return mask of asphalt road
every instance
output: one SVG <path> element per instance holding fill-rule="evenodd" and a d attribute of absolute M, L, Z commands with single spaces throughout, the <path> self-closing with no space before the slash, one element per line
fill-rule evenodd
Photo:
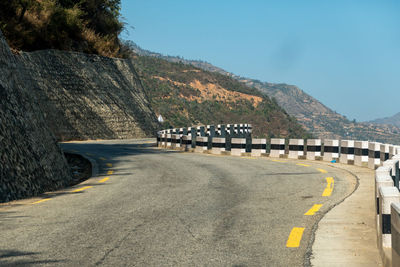
<path fill-rule="evenodd" d="M 355 180 L 339 169 L 315 162 L 278 160 L 274 161 L 269 158 L 246 158 L 177 152 L 148 147 L 147 140 L 125 140 L 70 143 L 61 145 L 67 151 L 80 151 L 95 159 L 99 165 L 99 175 L 77 186 L 45 195 L 41 198 L 29 199 L 0 205 L 0 265 L 90 266 L 100 265 L 109 266 L 302 266 L 313 236 L 313 228 L 324 213 L 354 190 Z M 287 247 L 289 236 L 294 227 L 304 228 L 303 236 L 298 237 L 299 247 Z M 327 186 L 327 177 L 334 178 L 334 187 L 331 196 L 321 196 Z M 323 204 L 315 215 L 303 215 L 316 204 Z"/>

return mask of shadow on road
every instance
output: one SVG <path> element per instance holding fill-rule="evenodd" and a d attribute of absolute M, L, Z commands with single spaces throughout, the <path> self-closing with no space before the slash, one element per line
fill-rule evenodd
<path fill-rule="evenodd" d="M 31 252 L 16 250 L 0 250 L 0 266 L 23 266 L 42 265 L 46 264 L 57 265 L 57 263 L 64 263 L 67 261 L 65 260 L 35 260 L 36 255 L 37 256 L 41 254 L 37 252 Z"/>

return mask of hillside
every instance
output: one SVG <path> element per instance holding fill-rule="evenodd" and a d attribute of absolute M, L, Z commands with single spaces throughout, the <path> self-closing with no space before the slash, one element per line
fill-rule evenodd
<path fill-rule="evenodd" d="M 176 63 L 150 56 L 134 56 L 134 61 L 152 106 L 156 113 L 162 115 L 165 121 L 163 127 L 184 127 L 189 125 L 204 124 L 253 123 L 254 136 L 277 137 L 310 137 L 308 133 L 274 101 L 254 88 L 248 87 L 234 79 L 218 73 L 205 71 L 199 68 L 180 63 Z"/>
<path fill-rule="evenodd" d="M 75 51 L 106 56 L 119 57 L 123 57 L 123 51 L 118 36 L 122 30 L 124 25 L 120 18 L 120 0 L 18 0 L 0 1 L 0 28 L 14 52 L 19 51 L 33 51 L 47 49 L 54 49 L 71 51 Z"/>
<path fill-rule="evenodd" d="M 369 123 L 377 124 L 381 124 L 392 125 L 400 128 L 400 112 L 390 117 L 381 118 L 370 121 Z"/>
<path fill-rule="evenodd" d="M 180 57 L 165 56 L 161 54 L 148 51 L 141 48 L 133 43 L 128 44 L 134 52 L 140 55 L 144 55 L 179 63 L 193 66 L 204 70 L 221 74 L 235 79 L 248 87 L 253 88 L 275 100 L 290 115 L 296 118 L 299 123 L 316 137 L 321 138 L 334 138 L 367 140 L 371 140 L 389 143 L 400 144 L 400 129 L 395 124 L 391 125 L 379 125 L 372 123 L 357 123 L 349 120 L 344 116 L 333 111 L 311 96 L 296 86 L 284 84 L 275 84 L 238 76 L 228 72 L 209 63 L 197 60 L 187 60 Z"/>

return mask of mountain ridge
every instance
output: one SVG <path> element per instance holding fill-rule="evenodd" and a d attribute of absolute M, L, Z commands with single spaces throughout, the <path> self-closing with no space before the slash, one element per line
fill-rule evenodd
<path fill-rule="evenodd" d="M 389 143 L 400 144 L 400 128 L 393 125 L 382 125 L 369 122 L 360 122 L 351 121 L 344 116 L 334 111 L 296 86 L 283 83 L 277 83 L 263 82 L 259 80 L 239 76 L 201 60 L 188 60 L 181 57 L 167 56 L 158 53 L 143 49 L 130 40 L 127 45 L 131 48 L 133 52 L 139 55 L 160 58 L 171 62 L 180 63 L 193 66 L 207 71 L 214 72 L 233 78 L 245 85 L 256 89 L 274 100 L 290 115 L 296 118 L 299 123 L 316 137 L 321 138 L 370 140 Z"/>

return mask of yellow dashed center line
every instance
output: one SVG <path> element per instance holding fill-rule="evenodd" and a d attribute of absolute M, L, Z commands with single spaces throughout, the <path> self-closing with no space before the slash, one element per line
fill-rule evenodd
<path fill-rule="evenodd" d="M 107 168 L 108 167 L 112 167 L 113 166 L 112 163 L 106 163 Z"/>
<path fill-rule="evenodd" d="M 109 170 L 107 173 L 107 175 L 111 175 L 115 172 L 113 170 Z"/>
<path fill-rule="evenodd" d="M 299 163 L 295 164 L 299 166 L 310 167 L 311 165 Z"/>
<path fill-rule="evenodd" d="M 102 157 L 100 157 L 100 160 L 104 161 L 107 160 L 106 158 Z"/>
<path fill-rule="evenodd" d="M 317 211 L 318 213 L 319 209 L 324 205 L 320 204 L 315 204 L 311 209 L 307 211 L 304 215 L 314 215 Z"/>
<path fill-rule="evenodd" d="M 333 190 L 334 186 L 334 181 L 333 177 L 328 177 L 326 178 L 327 184 L 327 185 L 325 189 L 322 194 L 322 196 L 327 197 L 325 196 L 330 196 Z"/>
<path fill-rule="evenodd" d="M 278 162 L 283 163 L 287 161 L 277 160 L 270 160 L 274 162 Z"/>
<path fill-rule="evenodd" d="M 102 179 L 99 181 L 99 183 L 103 183 L 107 181 L 108 179 L 109 181 L 109 177 L 106 177 Z"/>
<path fill-rule="evenodd" d="M 317 170 L 321 172 L 322 173 L 328 173 L 328 171 L 324 169 L 317 168 Z"/>
<path fill-rule="evenodd" d="M 287 241 L 286 246 L 286 247 L 291 248 L 295 247 L 299 247 L 302 237 L 303 233 L 305 229 L 304 227 L 294 227 L 291 232 Z"/>
<path fill-rule="evenodd" d="M 94 186 L 84 186 L 86 187 L 79 188 L 72 191 L 73 192 L 77 192 L 84 191 L 84 190 L 92 188 Z"/>
<path fill-rule="evenodd" d="M 49 200 L 52 198 L 46 198 L 32 203 L 33 204 L 38 204 Z"/>
<path fill-rule="evenodd" d="M 249 159 L 258 159 L 254 157 L 248 157 L 244 156 L 240 158 Z"/>

